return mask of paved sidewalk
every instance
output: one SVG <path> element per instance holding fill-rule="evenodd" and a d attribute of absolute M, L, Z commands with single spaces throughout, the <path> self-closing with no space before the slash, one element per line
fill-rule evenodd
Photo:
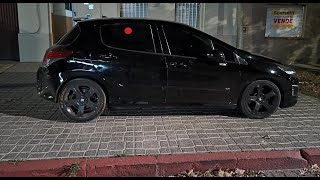
<path fill-rule="evenodd" d="M 293 149 L 309 147 L 320 147 L 320 120 L 319 99 L 301 95 L 297 105 L 291 108 L 278 110 L 271 118 L 258 120 L 239 117 L 239 112 L 227 110 L 217 110 L 199 107 L 176 107 L 160 108 L 154 107 L 139 109 L 120 109 L 112 110 L 109 116 L 104 115 L 92 121 L 85 123 L 74 123 L 67 120 L 60 112 L 56 104 L 38 97 L 35 86 L 36 70 L 39 64 L 29 63 L 19 63 L 0 74 L 0 161 L 81 157 L 106 157 L 120 155 L 174 154 L 189 153 L 221 152 L 226 151 L 250 151 L 284 149 Z"/>
<path fill-rule="evenodd" d="M 8 70 L 8 69 L 16 64 L 15 62 L 2 62 L 4 63 L 0 62 L 0 74 L 5 71 Z"/>
<path fill-rule="evenodd" d="M 303 170 L 301 169 L 289 169 L 285 170 L 273 170 L 263 171 L 266 177 L 318 177 L 315 175 L 310 173 L 302 174 Z"/>

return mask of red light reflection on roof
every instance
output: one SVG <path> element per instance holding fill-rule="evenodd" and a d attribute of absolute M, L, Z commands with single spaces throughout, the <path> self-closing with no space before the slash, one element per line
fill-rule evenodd
<path fill-rule="evenodd" d="M 131 27 L 127 27 L 124 29 L 124 33 L 128 35 L 131 34 L 132 34 L 132 28 Z"/>

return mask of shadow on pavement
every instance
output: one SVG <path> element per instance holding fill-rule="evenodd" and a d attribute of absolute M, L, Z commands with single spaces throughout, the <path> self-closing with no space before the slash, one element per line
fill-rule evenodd
<path fill-rule="evenodd" d="M 36 90 L 36 73 L 32 72 L 8 72 L 0 74 L 0 117 L 5 115 L 14 116 L 23 116 L 40 119 L 66 122 L 70 122 L 60 111 L 57 104 L 39 97 Z M 108 112 L 104 112 L 102 116 L 159 116 L 182 115 L 217 115 L 233 117 L 242 117 L 241 113 L 235 110 L 222 109 L 218 109 L 214 107 L 202 106 L 189 106 L 153 107 L 117 107 L 113 108 Z"/>

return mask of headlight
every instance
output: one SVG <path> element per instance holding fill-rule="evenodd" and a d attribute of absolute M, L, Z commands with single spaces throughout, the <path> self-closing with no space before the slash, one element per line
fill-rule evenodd
<path fill-rule="evenodd" d="M 297 72 L 293 69 L 282 65 L 279 65 L 278 68 L 290 75 L 295 75 L 296 73 Z"/>

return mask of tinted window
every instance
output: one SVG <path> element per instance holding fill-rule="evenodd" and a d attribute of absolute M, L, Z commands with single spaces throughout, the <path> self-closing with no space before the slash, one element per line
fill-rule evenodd
<path fill-rule="evenodd" d="M 120 23 L 122 24 L 117 24 L 103 25 L 101 28 L 101 35 L 102 41 L 105 45 L 113 47 L 131 50 L 150 52 L 154 52 L 153 34 L 152 34 L 151 30 L 151 26 L 147 24 L 138 24 Z"/>
<path fill-rule="evenodd" d="M 57 45 L 67 45 L 71 44 L 76 40 L 80 33 L 80 29 L 79 25 L 75 25 L 72 30 L 63 36 L 57 43 Z"/>
<path fill-rule="evenodd" d="M 173 27 L 168 27 L 164 26 L 163 28 L 169 45 L 170 50 L 172 55 L 177 55 L 195 57 L 205 57 L 207 53 L 211 51 L 212 49 L 212 41 L 209 39 L 198 34 L 193 33 L 186 30 Z"/>

